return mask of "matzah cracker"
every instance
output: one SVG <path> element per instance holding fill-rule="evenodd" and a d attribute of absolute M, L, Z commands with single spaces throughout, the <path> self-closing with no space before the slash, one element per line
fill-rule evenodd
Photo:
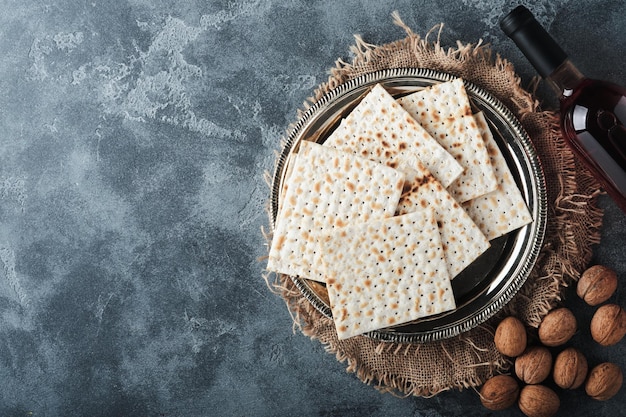
<path fill-rule="evenodd" d="M 458 79 L 434 85 L 401 98 L 398 101 L 418 123 L 452 155 L 456 158 L 464 170 L 460 177 L 448 187 L 452 195 L 461 203 L 495 190 L 497 183 L 484 142 L 472 116 L 469 100 L 462 79 Z"/>
<path fill-rule="evenodd" d="M 304 141 L 300 145 L 300 152 L 293 162 L 294 166 L 288 181 L 281 208 L 277 217 L 268 262 L 267 269 L 279 273 L 298 276 L 324 282 L 324 278 L 319 271 L 316 250 L 316 239 L 320 232 L 345 226 L 351 222 L 365 222 L 373 219 L 393 216 L 402 191 L 404 176 L 401 172 L 381 164 L 311 142 Z"/>
<path fill-rule="evenodd" d="M 348 115 L 323 144 L 395 167 L 399 156 L 412 154 L 417 156 L 441 183 L 447 186 L 460 176 L 464 168 L 406 112 L 381 85 L 377 84 Z"/>
<path fill-rule="evenodd" d="M 463 207 L 489 240 L 497 238 L 532 222 L 532 218 L 525 201 L 513 178 L 512 174 L 488 126 L 486 119 L 482 113 L 476 113 L 474 117 L 485 141 L 498 182 L 497 190 L 473 200 L 464 203 Z"/>
<path fill-rule="evenodd" d="M 405 183 L 404 190 L 395 214 L 406 214 L 429 207 L 433 209 L 440 233 L 447 265 L 452 280 L 456 276 L 490 247 L 490 243 L 472 219 L 443 186 L 421 165 L 417 170 L 409 168 L 402 163 L 399 168 L 405 175 Z"/>
<path fill-rule="evenodd" d="M 339 339 L 344 339 L 371 331 L 405 323 L 424 317 L 451 310 L 456 307 L 437 226 L 432 209 L 338 229 L 324 238 L 320 245 L 326 276 L 331 308 Z"/>

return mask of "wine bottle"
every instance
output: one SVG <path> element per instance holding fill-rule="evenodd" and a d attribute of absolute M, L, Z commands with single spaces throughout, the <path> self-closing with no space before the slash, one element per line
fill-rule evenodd
<path fill-rule="evenodd" d="M 500 21 L 501 28 L 507 36 L 511 38 L 538 72 L 553 88 L 559 96 L 561 129 L 563 138 L 617 205 L 626 213 L 626 89 L 610 82 L 590 79 L 584 76 L 569 59 L 566 53 L 538 22 L 529 10 L 523 6 L 518 6 Z"/>

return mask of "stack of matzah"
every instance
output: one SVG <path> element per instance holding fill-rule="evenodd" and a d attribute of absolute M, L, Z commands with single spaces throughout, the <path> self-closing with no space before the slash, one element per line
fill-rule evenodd
<path fill-rule="evenodd" d="M 342 339 L 449 311 L 456 307 L 450 281 L 490 247 L 489 241 L 526 225 L 533 220 L 482 114 L 472 115 L 470 104 L 461 79 L 425 89 L 396 101 L 381 85 L 375 85 L 323 144 L 301 141 L 299 152 L 293 156 L 284 185 L 268 261 L 268 270 L 321 282 L 326 285 L 338 336 Z"/>
<path fill-rule="evenodd" d="M 457 79 L 451 82 L 439 84 L 432 87 L 401 98 L 398 101 L 409 113 L 432 136 L 462 165 L 463 171 L 460 176 L 449 188 L 454 197 L 461 203 L 478 197 L 495 190 L 497 183 L 485 144 L 471 112 L 470 102 L 461 79 Z"/>

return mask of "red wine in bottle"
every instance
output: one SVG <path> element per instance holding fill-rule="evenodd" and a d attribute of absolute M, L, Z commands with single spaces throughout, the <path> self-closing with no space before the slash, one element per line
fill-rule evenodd
<path fill-rule="evenodd" d="M 542 77 L 547 80 L 559 96 L 562 137 L 620 208 L 626 213 L 626 89 L 613 83 L 586 78 L 574 65 L 562 49 L 537 21 L 528 9 L 519 5 L 500 21 L 501 28 L 516 44 Z"/>

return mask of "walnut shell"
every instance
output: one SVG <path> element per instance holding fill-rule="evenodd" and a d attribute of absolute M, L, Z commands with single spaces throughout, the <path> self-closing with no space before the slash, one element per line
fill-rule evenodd
<path fill-rule="evenodd" d="M 626 334 L 626 312 L 621 306 L 614 304 L 606 304 L 598 308 L 591 320 L 590 327 L 592 338 L 601 345 L 608 346 L 618 343 Z"/>
<path fill-rule="evenodd" d="M 527 342 L 527 336 L 524 324 L 518 319 L 512 316 L 509 316 L 502 320 L 498 326 L 497 326 L 494 338 L 494 342 L 499 352 L 506 356 L 515 357 L 523 353 L 526 348 Z"/>
<path fill-rule="evenodd" d="M 538 335 L 541 342 L 546 346 L 552 347 L 562 345 L 568 341 L 575 333 L 577 329 L 577 322 L 575 317 L 572 312 L 567 308 L 563 307 L 550 311 L 544 318 L 538 329 Z"/>
<path fill-rule="evenodd" d="M 588 395 L 596 400 L 603 401 L 610 399 L 619 392 L 623 382 L 623 377 L 622 372 L 619 366 L 612 363 L 606 362 L 598 365 L 592 369 L 585 385 L 585 390 Z"/>
<path fill-rule="evenodd" d="M 554 415 L 559 410 L 560 402 L 558 395 L 551 389 L 542 385 L 527 385 L 521 390 L 520 394 L 518 404 L 521 411 L 528 417 L 549 417 Z"/>
<path fill-rule="evenodd" d="M 616 290 L 618 283 L 617 274 L 611 269 L 601 265 L 595 265 L 584 271 L 577 284 L 577 295 L 590 305 L 595 306 L 602 303 L 610 298 Z"/>
<path fill-rule="evenodd" d="M 506 375 L 497 375 L 487 380 L 484 384 L 480 391 L 480 395 L 481 403 L 487 408 L 496 411 L 505 409 L 511 406 L 518 400 L 519 392 L 519 387 L 517 382 L 513 377 Z"/>
<path fill-rule="evenodd" d="M 543 382 L 550 374 L 552 367 L 552 356 L 550 352 L 546 347 L 540 346 L 532 346 L 527 348 L 525 352 L 516 358 L 515 363 L 515 372 L 519 379 L 528 384 L 537 384 Z"/>
<path fill-rule="evenodd" d="M 575 389 L 581 386 L 585 381 L 588 371 L 588 363 L 583 353 L 575 348 L 571 347 L 564 350 L 558 354 L 554 362 L 553 377 L 554 381 L 560 388 L 567 389 Z"/>

